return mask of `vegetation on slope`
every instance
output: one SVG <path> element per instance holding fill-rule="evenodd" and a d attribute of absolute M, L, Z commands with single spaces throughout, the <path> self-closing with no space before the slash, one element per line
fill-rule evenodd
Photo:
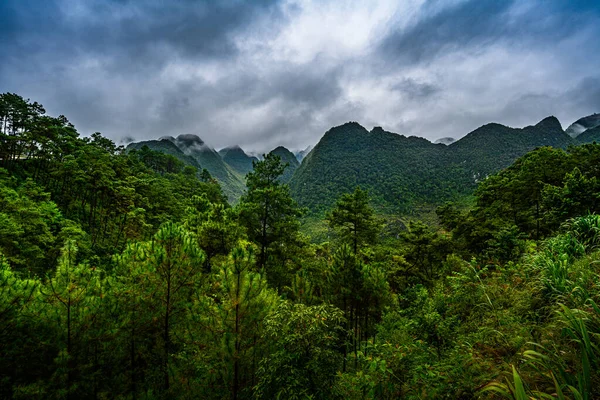
<path fill-rule="evenodd" d="M 15 96 L 1 96 L 0 108 L 0 399 L 144 398 L 149 399 L 260 399 L 283 398 L 347 399 L 459 399 L 536 398 L 591 399 L 600 397 L 600 259 L 599 144 L 588 144 L 567 149 L 540 147 L 478 185 L 473 207 L 465 210 L 448 203 L 438 209 L 440 229 L 414 220 L 398 235 L 386 235 L 367 191 L 357 187 L 335 199 L 326 214 L 328 240 L 314 244 L 299 232 L 302 210 L 290 196 L 290 189 L 280 178 L 286 168 L 277 155 L 268 154 L 247 177 L 247 191 L 237 206 L 230 207 L 214 179 L 198 180 L 197 170 L 172 156 L 143 147 L 128 153 L 99 134 L 82 139 L 65 118 L 47 117 L 40 106 Z M 435 145 L 414 141 L 417 149 Z M 350 144 L 357 143 L 353 137 L 341 137 Z M 367 135 L 393 135 L 379 131 Z"/>
<path fill-rule="evenodd" d="M 253 167 L 253 163 L 259 160 L 255 157 L 247 155 L 239 146 L 233 146 L 231 147 L 227 147 L 219 151 L 219 153 L 225 163 L 231 167 L 236 171 L 243 176 L 252 171 Z"/>
<path fill-rule="evenodd" d="M 357 123 L 349 123 L 332 129 L 326 133 L 319 143 L 305 160 L 290 183 L 293 195 L 301 204 L 318 213 L 324 211 L 343 193 L 349 192 L 358 185 L 369 190 L 379 210 L 387 213 L 406 212 L 428 204 L 435 205 L 471 193 L 477 182 L 509 165 L 525 153 L 541 146 L 552 146 L 558 148 L 565 148 L 574 142 L 562 129 L 557 119 L 550 116 L 534 126 L 519 129 L 515 129 L 496 124 L 487 124 L 448 146 L 433 144 L 421 138 L 398 135 L 376 128 L 369 132 Z"/>
<path fill-rule="evenodd" d="M 289 164 L 281 176 L 280 179 L 283 183 L 289 183 L 294 173 L 300 164 L 298 160 L 295 155 L 286 148 L 282 146 L 280 146 L 268 153 L 278 156 L 284 164 Z"/>
<path fill-rule="evenodd" d="M 162 152 L 172 155 L 176 157 L 186 164 L 202 169 L 206 169 L 212 177 L 216 178 L 222 186 L 224 192 L 230 201 L 236 202 L 244 191 L 243 175 L 235 171 L 224 162 L 219 154 L 213 149 L 208 146 L 196 135 L 179 135 L 177 138 L 167 137 L 160 140 L 154 140 L 130 143 L 127 148 L 130 149 L 138 149 L 145 146 L 154 151 Z"/>

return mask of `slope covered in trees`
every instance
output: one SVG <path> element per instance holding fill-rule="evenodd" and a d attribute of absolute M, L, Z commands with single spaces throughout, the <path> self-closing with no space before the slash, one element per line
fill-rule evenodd
<path fill-rule="evenodd" d="M 259 161 L 256 157 L 247 155 L 239 146 L 231 146 L 220 150 L 219 152 L 224 162 L 235 170 L 243 176 L 244 176 L 253 169 L 253 162 Z"/>
<path fill-rule="evenodd" d="M 216 182 L 175 157 L 143 147 L 127 152 L 99 134 L 83 139 L 66 119 L 46 116 L 41 106 L 13 95 L 0 97 L 0 155 L 0 398 L 5 399 L 261 399 L 284 398 L 346 399 L 526 399 L 535 398 L 598 399 L 600 382 L 600 234 L 600 144 L 589 144 L 562 149 L 540 146 L 477 185 L 473 206 L 467 209 L 448 203 L 438 208 L 439 223 L 433 227 L 412 219 L 399 234 L 389 235 L 381 229 L 385 216 L 376 213 L 371 193 L 360 186 L 339 195 L 325 211 L 327 239 L 316 244 L 300 232 L 302 210 L 281 178 L 286 166 L 276 154 L 268 154 L 248 175 L 245 195 L 231 208 Z M 394 134 L 364 131 L 356 123 L 334 133 L 349 146 L 366 144 L 355 139 L 361 134 L 374 141 Z M 403 138 L 425 154 L 437 146 L 414 138 Z"/>
<path fill-rule="evenodd" d="M 379 209 L 388 212 L 405 212 L 427 204 L 435 204 L 467 194 L 472 191 L 477 182 L 507 166 L 529 151 L 541 146 L 551 146 L 563 149 L 576 142 L 565 134 L 556 118 L 549 117 L 534 125 L 519 130 L 498 124 L 489 124 L 481 127 L 448 146 L 431 143 L 423 138 L 401 136 L 375 127 L 370 133 L 357 123 L 349 123 L 329 130 L 300 167 L 290 183 L 293 194 L 300 203 L 313 211 L 322 211 L 330 206 L 336 198 L 358 185 L 369 189 Z"/>
<path fill-rule="evenodd" d="M 300 164 L 300 163 L 294 154 L 286 148 L 282 146 L 279 146 L 273 150 L 268 154 L 272 154 L 278 156 L 284 164 L 288 164 L 288 166 L 283 173 L 280 179 L 284 183 L 289 183 L 294 173 Z"/>
<path fill-rule="evenodd" d="M 186 164 L 193 166 L 199 169 L 206 169 L 212 177 L 216 178 L 222 186 L 224 192 L 230 201 L 236 202 L 244 191 L 243 175 L 227 165 L 216 151 L 204 143 L 197 135 L 180 135 L 176 138 L 170 137 L 165 137 L 160 140 L 154 140 L 131 143 L 126 147 L 129 149 L 139 149 L 146 145 L 151 150 L 165 153 L 176 157 Z"/>

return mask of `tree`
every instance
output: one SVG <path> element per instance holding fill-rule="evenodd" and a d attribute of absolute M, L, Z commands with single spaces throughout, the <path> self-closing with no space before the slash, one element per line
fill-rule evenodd
<path fill-rule="evenodd" d="M 275 267 L 282 267 L 293 252 L 294 247 L 299 245 L 299 223 L 298 219 L 303 213 L 295 201 L 291 198 L 288 185 L 280 182 L 279 178 L 283 173 L 286 167 L 278 156 L 269 153 L 263 160 L 253 163 L 254 170 L 247 175 L 247 192 L 241 199 L 239 208 L 241 224 L 246 228 L 249 239 L 257 244 L 259 248 L 257 265 L 259 269 L 267 268 L 269 280 L 277 286 L 281 288 L 284 271 L 274 271 Z"/>
<path fill-rule="evenodd" d="M 334 399 L 334 387 L 335 379 L 342 356 L 337 350 L 343 338 L 343 330 L 344 317 L 342 311 L 331 305 L 308 306 L 303 304 L 294 304 L 284 301 L 274 310 L 265 321 L 265 335 L 274 349 L 261 362 L 258 372 L 259 380 L 255 388 L 255 398 L 316 399 Z"/>
<path fill-rule="evenodd" d="M 202 295 L 197 303 L 198 311 L 197 315 L 199 324 L 207 335 L 205 342 L 213 353 L 209 358 L 210 370 L 217 370 L 221 381 L 229 391 L 232 399 L 246 398 L 255 382 L 255 371 L 259 361 L 262 357 L 264 341 L 263 322 L 277 301 L 276 293 L 268 286 L 263 274 L 251 271 L 254 262 L 251 247 L 246 249 L 238 247 L 231 252 L 228 263 L 215 274 L 216 281 L 213 286 L 217 289 L 210 296 Z M 204 384 L 213 379 L 207 373 Z M 203 397 L 207 397 L 205 392 Z"/>
<path fill-rule="evenodd" d="M 158 389 L 168 393 L 171 383 L 171 362 L 172 354 L 176 352 L 176 343 L 173 332 L 185 319 L 186 313 L 191 302 L 192 296 L 202 282 L 202 268 L 205 257 L 204 252 L 198 247 L 196 238 L 181 226 L 174 223 L 168 222 L 161 227 L 150 242 L 130 244 L 123 254 L 116 258 L 123 275 L 131 274 L 131 282 L 139 284 L 144 291 L 140 295 L 145 301 L 157 324 L 157 355 L 160 362 L 160 372 L 162 383 Z M 138 308 L 133 305 L 129 308 L 134 311 Z"/>
<path fill-rule="evenodd" d="M 49 314 L 53 316 L 62 342 L 59 346 L 59 353 L 56 359 L 58 366 L 55 377 L 59 383 L 59 387 L 67 399 L 83 395 L 83 382 L 77 382 L 80 377 L 82 381 L 89 378 L 93 371 L 86 370 L 84 351 L 94 341 L 94 333 L 103 301 L 101 271 L 88 265 L 76 263 L 77 248 L 73 240 L 67 240 L 63 248 L 61 257 L 55 273 L 40 289 L 42 295 L 49 308 Z"/>
<path fill-rule="evenodd" d="M 326 218 L 331 228 L 338 231 L 343 241 L 352 246 L 355 255 L 357 254 L 361 246 L 374 243 L 379 231 L 379 225 L 374 215 L 374 211 L 369 204 L 369 197 L 367 192 L 360 189 L 360 187 L 356 187 L 355 191 L 351 194 L 344 194 L 339 198 L 331 212 L 327 214 Z"/>

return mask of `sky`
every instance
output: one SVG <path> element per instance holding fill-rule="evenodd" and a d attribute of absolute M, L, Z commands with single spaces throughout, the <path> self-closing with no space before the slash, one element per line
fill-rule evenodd
<path fill-rule="evenodd" d="M 407 136 L 420 136 L 432 140 L 444 137 L 461 137 L 485 123 L 496 122 L 515 127 L 529 126 L 552 114 L 566 127 L 579 118 L 600 111 L 600 1 L 558 0 L 373 0 L 357 1 L 335 0 L 221 0 L 0 0 L 0 92 L 13 92 L 44 105 L 49 115 L 65 115 L 83 136 L 98 131 L 118 143 L 157 138 L 165 135 L 196 134 L 216 149 L 236 144 L 247 150 L 261 152 L 282 145 L 294 150 L 316 144 L 327 129 L 354 120 L 369 129 L 376 126 Z"/>

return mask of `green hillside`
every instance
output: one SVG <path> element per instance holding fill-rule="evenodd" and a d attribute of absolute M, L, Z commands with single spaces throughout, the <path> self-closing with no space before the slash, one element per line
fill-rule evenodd
<path fill-rule="evenodd" d="M 592 142 L 600 143 L 600 126 L 597 126 L 597 127 L 585 130 L 585 131 L 576 137 L 576 141 L 579 143 L 583 144 L 588 143 L 594 143 Z"/>
<path fill-rule="evenodd" d="M 303 211 L 280 178 L 285 168 L 279 157 L 269 154 L 246 177 L 247 190 L 236 205 L 230 206 L 215 180 L 200 177 L 180 159 L 201 165 L 192 154 L 211 153 L 197 137 L 151 141 L 137 151 L 127 151 L 99 133 L 82 138 L 65 117 L 52 118 L 38 105 L 14 95 L 0 96 L 0 400 L 153 399 L 257 400 L 262 399 L 384 400 L 462 399 L 466 400 L 531 399 L 600 399 L 600 143 L 569 146 L 566 150 L 545 146 L 534 149 L 480 183 L 470 193 L 469 204 L 446 203 L 435 210 L 436 221 L 406 215 L 408 204 L 417 207 L 452 196 L 447 187 L 480 168 L 474 163 L 456 164 L 456 154 L 482 156 L 481 168 L 492 168 L 493 157 L 483 155 L 501 149 L 482 146 L 500 132 L 527 147 L 533 139 L 561 141 L 552 119 L 521 131 L 489 124 L 467 138 L 476 144 L 457 149 L 350 123 L 331 129 L 295 173 L 311 173 L 305 183 L 315 192 L 359 182 L 377 195 L 374 199 L 358 186 L 334 199 L 323 215 L 311 215 L 307 230 Z M 391 209 L 386 190 L 405 190 L 397 199 L 405 209 L 395 214 L 376 213 Z"/>
<path fill-rule="evenodd" d="M 521 129 L 509 127 L 495 123 L 487 124 L 475 130 L 448 146 L 449 154 L 449 161 L 461 167 L 467 175 L 473 179 L 480 180 L 508 166 L 518 158 L 529 151 L 542 146 L 549 146 L 557 148 L 565 148 L 570 144 L 576 143 L 563 130 L 558 120 L 554 117 L 548 117 L 533 126 L 529 126 Z"/>
<path fill-rule="evenodd" d="M 282 146 L 280 146 L 269 152 L 280 157 L 282 162 L 289 164 L 285 170 L 283 175 L 281 176 L 280 180 L 285 183 L 289 183 L 294 173 L 300 164 L 298 160 L 294 154 L 289 150 Z"/>
<path fill-rule="evenodd" d="M 428 203 L 430 199 L 445 200 L 452 198 L 453 188 L 445 184 L 453 172 L 443 168 L 446 146 L 433 144 L 425 139 L 416 137 L 407 137 L 375 128 L 370 132 L 356 122 L 351 122 L 329 130 L 305 159 L 290 183 L 293 194 L 300 203 L 314 211 L 327 210 L 341 194 L 350 192 L 358 185 L 368 190 L 379 208 L 407 211 L 416 201 Z"/>
<path fill-rule="evenodd" d="M 200 169 L 206 169 L 221 184 L 223 191 L 230 201 L 236 202 L 243 193 L 245 187 L 242 174 L 227 165 L 216 151 L 204 143 L 198 136 L 187 134 L 185 135 L 179 135 L 177 138 L 167 137 L 160 140 L 143 141 L 129 144 L 127 149 L 134 148 L 138 149 L 146 145 L 152 150 L 164 152 L 175 156 L 185 163 L 196 167 Z"/>
<path fill-rule="evenodd" d="M 517 129 L 493 123 L 482 126 L 451 145 L 435 144 L 419 137 L 407 137 L 375 128 L 370 133 L 355 121 L 330 129 L 303 162 L 290 183 L 293 195 L 303 205 L 316 212 L 326 209 L 342 194 L 350 192 L 358 185 L 369 191 L 379 209 L 386 212 L 394 211 L 403 212 L 414 211 L 416 207 L 425 207 L 456 198 L 472 190 L 477 182 L 509 165 L 516 159 L 529 151 L 541 146 L 564 148 L 575 142 L 563 132 L 557 118 L 549 117 L 534 126 Z"/>
<path fill-rule="evenodd" d="M 579 119 L 568 127 L 565 132 L 572 137 L 576 138 L 580 135 L 587 130 L 600 126 L 600 114 L 596 113 Z"/>
<path fill-rule="evenodd" d="M 183 162 L 187 165 L 192 166 L 201 171 L 201 166 L 193 157 L 186 155 L 171 141 L 167 139 L 161 139 L 157 140 L 153 140 L 138 142 L 130 143 L 127 147 L 128 151 L 133 149 L 138 150 L 145 146 L 149 148 L 154 151 L 159 151 L 163 153 L 171 155 L 177 158 Z"/>
<path fill-rule="evenodd" d="M 224 162 L 232 168 L 243 176 L 244 176 L 253 169 L 253 162 L 258 161 L 258 158 L 249 155 L 245 153 L 243 149 L 236 145 L 222 149 L 218 153 L 222 158 Z"/>

